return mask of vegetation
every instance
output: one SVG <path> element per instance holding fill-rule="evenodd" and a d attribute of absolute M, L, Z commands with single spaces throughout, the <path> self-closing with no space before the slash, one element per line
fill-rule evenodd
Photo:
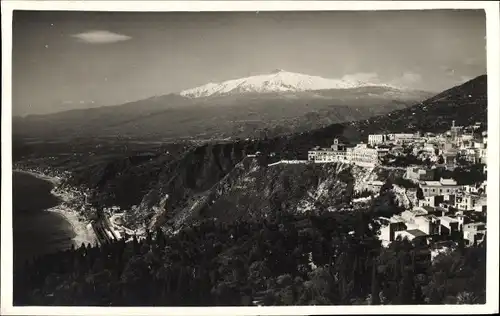
<path fill-rule="evenodd" d="M 485 303 L 485 249 L 483 245 L 441 255 L 433 266 L 428 249 L 403 240 L 396 241 L 387 249 L 382 248 L 376 236 L 378 228 L 369 212 L 338 213 L 291 215 L 283 214 L 253 222 L 236 222 L 229 224 L 208 220 L 168 237 L 160 231 L 149 233 L 145 239 L 128 243 L 121 241 L 99 247 L 90 245 L 38 258 L 15 274 L 15 305 L 159 306 L 263 305 L 354 304 L 398 304 Z"/>
<path fill-rule="evenodd" d="M 484 164 L 470 164 L 466 166 L 462 166 L 458 167 L 453 170 L 448 170 L 441 168 L 436 169 L 434 176 L 435 181 L 441 178 L 451 178 L 455 180 L 460 185 L 468 185 L 480 183 L 486 181 L 487 177 L 484 171 Z"/>

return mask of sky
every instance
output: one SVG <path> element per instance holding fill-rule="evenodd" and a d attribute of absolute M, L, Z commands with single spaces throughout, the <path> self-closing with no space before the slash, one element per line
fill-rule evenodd
<path fill-rule="evenodd" d="M 267 73 L 278 68 L 288 71 L 331 78 L 354 78 L 364 81 L 394 84 L 411 88 L 439 92 L 486 73 L 486 38 L 485 13 L 481 10 L 423 10 L 419 11 L 241 12 L 89 12 L 15 11 L 13 19 L 13 48 L 12 57 L 13 115 L 43 114 L 81 108 L 118 104 L 164 94 L 173 93 L 208 83 Z"/>

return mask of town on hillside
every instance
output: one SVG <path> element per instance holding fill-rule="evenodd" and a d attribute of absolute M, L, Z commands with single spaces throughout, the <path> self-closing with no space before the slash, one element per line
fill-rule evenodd
<path fill-rule="evenodd" d="M 392 189 L 408 201 L 402 214 L 388 218 L 384 217 L 377 219 L 381 226 L 379 237 L 386 246 L 398 238 L 411 240 L 415 242 L 424 241 L 434 249 L 452 248 L 455 241 L 462 240 L 469 246 L 479 243 L 486 238 L 486 213 L 487 133 L 482 123 L 478 122 L 471 126 L 458 126 L 452 121 L 449 131 L 441 134 L 427 133 L 397 133 L 368 135 L 367 143 L 343 144 L 337 139 L 333 139 L 333 145 L 329 148 L 315 147 L 308 151 L 308 160 L 276 160 L 276 153 L 266 155 L 260 152 L 245 156 L 250 159 L 267 156 L 268 167 L 281 164 L 311 164 L 340 163 L 351 164 L 368 169 L 375 168 L 398 169 L 404 171 L 404 177 L 401 182 L 408 185 L 401 187 L 395 184 Z M 104 208 L 101 213 L 103 220 L 93 220 L 91 224 L 100 242 L 124 238 L 129 240 L 134 236 L 143 236 L 144 232 L 133 230 L 123 226 L 122 219 L 125 214 L 114 208 Z M 371 180 L 363 184 L 364 192 L 356 192 L 358 196 L 353 202 L 365 199 L 365 195 L 378 195 L 386 183 L 379 180 Z"/>
<path fill-rule="evenodd" d="M 379 218 L 381 229 L 380 239 L 386 245 L 399 238 L 417 242 L 422 241 L 434 249 L 448 247 L 458 240 L 463 240 L 466 246 L 477 244 L 484 240 L 486 235 L 486 212 L 487 134 L 482 123 L 478 122 L 471 126 L 456 126 L 454 120 L 449 130 L 441 134 L 426 133 L 404 134 L 381 134 L 369 135 L 366 143 L 346 145 L 341 143 L 336 139 L 330 148 L 315 147 L 308 152 L 308 163 L 324 163 L 343 162 L 365 167 L 406 168 L 404 179 L 414 184 L 406 190 L 413 191 L 414 201 L 402 214 L 386 218 Z M 378 193 L 385 184 L 381 181 L 371 181 L 365 185 L 370 191 Z"/>

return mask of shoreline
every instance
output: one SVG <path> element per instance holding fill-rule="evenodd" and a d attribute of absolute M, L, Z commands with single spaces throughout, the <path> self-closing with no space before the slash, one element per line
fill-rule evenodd
<path fill-rule="evenodd" d="M 11 170 L 14 172 L 26 174 L 30 175 L 37 178 L 51 183 L 55 187 L 60 185 L 62 181 L 61 178 L 57 177 L 51 177 L 42 173 L 34 171 L 28 170 L 16 169 Z"/>
<path fill-rule="evenodd" d="M 92 229 L 87 229 L 90 223 L 87 219 L 80 215 L 78 211 L 71 204 L 77 201 L 75 195 L 70 191 L 61 189 L 60 186 L 63 180 L 59 177 L 54 177 L 35 171 L 18 169 L 14 169 L 13 172 L 23 173 L 51 183 L 53 187 L 49 193 L 55 196 L 60 202 L 59 204 L 44 210 L 50 212 L 55 213 L 64 218 L 70 225 L 74 236 L 72 239 L 72 243 L 76 248 L 80 247 L 82 243 L 88 244 L 89 243 L 93 245 L 98 241 Z M 74 191 L 79 192 L 76 188 L 72 188 Z"/>

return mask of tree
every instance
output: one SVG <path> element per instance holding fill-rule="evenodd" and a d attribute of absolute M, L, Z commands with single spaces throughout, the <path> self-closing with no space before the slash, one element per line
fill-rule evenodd
<path fill-rule="evenodd" d="M 374 262 L 372 269 L 372 273 L 371 292 L 371 300 L 370 304 L 373 305 L 380 305 L 381 301 L 380 300 L 380 287 L 377 272 L 377 267 L 375 263 Z"/>
<path fill-rule="evenodd" d="M 419 187 L 417 190 L 416 196 L 418 200 L 423 200 L 424 198 L 423 190 Z"/>

